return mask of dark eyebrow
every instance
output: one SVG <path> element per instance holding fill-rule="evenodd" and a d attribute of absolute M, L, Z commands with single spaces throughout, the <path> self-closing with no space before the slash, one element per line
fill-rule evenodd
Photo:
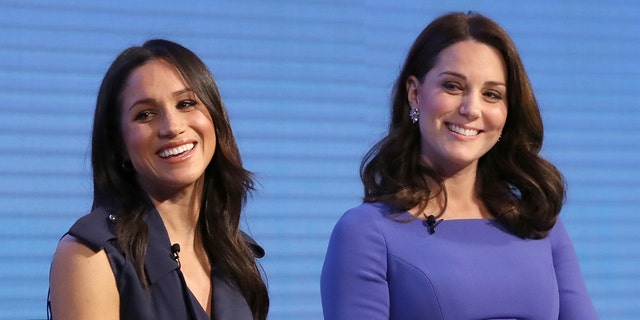
<path fill-rule="evenodd" d="M 442 76 L 443 75 L 449 75 L 457 77 L 462 79 L 464 80 L 468 79 L 464 75 L 456 72 L 450 71 L 445 71 L 439 74 Z M 498 81 L 488 81 L 484 83 L 485 85 L 494 86 L 502 86 L 506 87 L 506 84 Z"/>
<path fill-rule="evenodd" d="M 178 96 L 185 93 L 193 93 L 195 94 L 194 90 L 193 90 L 190 88 L 184 88 L 184 89 L 177 91 L 172 94 L 174 96 Z"/>
<path fill-rule="evenodd" d="M 488 81 L 484 83 L 486 84 L 484 85 L 493 86 L 502 86 L 506 88 L 506 84 L 501 82 L 495 81 Z"/>
<path fill-rule="evenodd" d="M 151 98 L 143 98 L 145 99 L 136 100 L 129 108 L 129 110 L 133 109 L 136 105 L 141 104 L 156 104 L 157 102 L 155 99 Z M 176 97 L 181 95 L 185 93 L 196 93 L 190 88 L 185 88 L 183 89 L 182 89 L 172 93 L 172 96 Z"/>
<path fill-rule="evenodd" d="M 462 74 L 456 72 L 450 71 L 445 71 L 440 73 L 441 77 L 443 75 L 450 75 L 461 78 L 466 80 L 466 77 Z"/>
<path fill-rule="evenodd" d="M 147 98 L 143 99 L 137 100 L 133 103 L 132 103 L 128 110 L 131 111 L 136 105 L 141 104 L 155 104 L 156 102 L 156 100 L 152 98 Z"/>

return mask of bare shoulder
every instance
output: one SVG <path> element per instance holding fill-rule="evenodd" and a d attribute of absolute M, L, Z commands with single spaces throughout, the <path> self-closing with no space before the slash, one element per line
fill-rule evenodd
<path fill-rule="evenodd" d="M 50 280 L 52 313 L 55 319 L 119 319 L 119 297 L 115 280 L 108 258 L 104 250 L 96 252 L 92 250 L 77 239 L 67 234 L 60 240 L 53 259 Z"/>

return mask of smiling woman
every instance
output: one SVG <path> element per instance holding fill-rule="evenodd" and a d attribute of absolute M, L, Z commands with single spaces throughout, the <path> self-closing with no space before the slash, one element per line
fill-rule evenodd
<path fill-rule="evenodd" d="M 252 174 L 243 168 L 225 109 L 213 78 L 204 64 L 195 54 L 178 44 L 164 40 L 150 40 L 141 46 L 131 47 L 118 56 L 105 75 L 98 96 L 93 127 L 92 158 L 94 193 L 92 212 L 77 221 L 59 243 L 52 265 L 50 280 L 50 311 L 56 319 L 266 319 L 269 298 L 255 259 L 264 255 L 263 249 L 239 229 L 240 214 L 248 194 L 253 188 Z"/>
<path fill-rule="evenodd" d="M 417 109 L 419 127 L 421 136 L 421 147 L 423 158 L 443 175 L 453 174 L 473 165 L 497 143 L 507 118 L 506 67 L 498 51 L 488 45 L 472 40 L 464 40 L 442 50 L 435 66 L 420 80 L 414 75 L 409 76 L 407 83 L 407 99 L 412 109 Z"/>
<path fill-rule="evenodd" d="M 371 149 L 362 162 L 361 175 L 364 186 L 364 203 L 346 212 L 334 228 L 322 271 L 321 290 L 324 315 L 326 320 L 381 319 L 598 319 L 586 289 L 572 244 L 558 216 L 564 199 L 564 181 L 559 171 L 538 154 L 542 145 L 542 123 L 538 106 L 523 65 L 512 41 L 505 31 L 492 20 L 476 13 L 453 13 L 439 17 L 426 27 L 412 45 L 393 91 L 392 116 L 388 134 Z"/>
<path fill-rule="evenodd" d="M 176 68 L 164 60 L 154 59 L 132 71 L 121 95 L 122 105 L 121 125 L 126 153 L 137 174 L 137 181 L 150 197 L 158 202 L 182 190 L 195 186 L 213 157 L 216 145 L 215 131 L 211 116 L 207 108 L 187 85 Z"/>

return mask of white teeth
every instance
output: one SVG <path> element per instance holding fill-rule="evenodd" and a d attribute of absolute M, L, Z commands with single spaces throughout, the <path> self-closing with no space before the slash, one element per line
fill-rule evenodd
<path fill-rule="evenodd" d="M 165 150 L 164 150 L 157 154 L 162 158 L 166 158 L 180 154 L 193 149 L 195 145 L 194 143 L 189 143 L 178 147 Z"/>
<path fill-rule="evenodd" d="M 478 130 L 461 128 L 461 127 L 452 124 L 448 124 L 447 127 L 450 130 L 459 134 L 466 136 L 476 136 L 479 132 Z"/>

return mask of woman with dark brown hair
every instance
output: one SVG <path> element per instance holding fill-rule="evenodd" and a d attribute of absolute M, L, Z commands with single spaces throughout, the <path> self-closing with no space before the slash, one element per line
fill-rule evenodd
<path fill-rule="evenodd" d="M 264 250 L 238 228 L 241 212 L 253 184 L 251 173 L 244 169 L 225 109 L 215 82 L 207 67 L 193 52 L 178 44 L 165 40 L 150 40 L 142 45 L 128 48 L 117 57 L 105 75 L 98 95 L 93 128 L 92 159 L 94 195 L 92 212 L 78 220 L 60 241 L 53 260 L 50 279 L 50 311 L 54 319 L 266 319 L 269 302 L 267 290 L 255 258 L 264 256 Z"/>
<path fill-rule="evenodd" d="M 543 127 L 539 109 L 529 80 L 514 44 L 506 32 L 494 21 L 477 13 L 451 13 L 437 18 L 422 31 L 412 46 L 394 86 L 389 132 L 365 155 L 361 168 L 365 203 L 346 212 L 333 231 L 322 273 L 321 288 L 325 319 L 598 319 L 588 295 L 573 246 L 558 216 L 565 198 L 565 183 L 559 171 L 539 155 L 543 138 Z"/>

